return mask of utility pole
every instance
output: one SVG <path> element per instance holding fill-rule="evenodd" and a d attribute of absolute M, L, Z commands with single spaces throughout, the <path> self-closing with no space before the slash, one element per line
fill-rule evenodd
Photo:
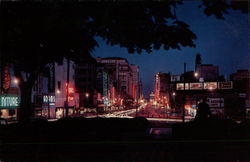
<path fill-rule="evenodd" d="M 186 64 L 184 61 L 184 73 L 183 77 L 184 87 L 183 99 L 183 103 L 182 116 L 182 121 L 184 124 L 185 120 L 185 103 L 186 99 L 184 98 L 186 98 L 185 85 L 185 78 L 186 68 Z"/>

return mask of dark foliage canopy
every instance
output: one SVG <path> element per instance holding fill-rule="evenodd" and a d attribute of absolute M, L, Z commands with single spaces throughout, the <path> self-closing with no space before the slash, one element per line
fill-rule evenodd
<path fill-rule="evenodd" d="M 110 45 L 118 45 L 122 47 L 126 47 L 130 53 L 140 53 L 143 51 L 150 53 L 154 49 L 179 49 L 186 46 L 195 47 L 194 41 L 197 36 L 191 31 L 186 23 L 177 19 L 174 8 L 183 3 L 181 1 L 171 1 L 153 2 L 149 1 L 141 2 L 125 2 L 121 1 L 105 2 L 96 2 L 78 1 L 68 2 L 58 1 L 54 2 L 50 1 L 41 1 L 29 2 L 25 1 L 19 2 L 0 2 L 1 12 L 0 16 L 1 24 L 1 40 L 0 45 L 1 47 L 2 59 L 6 62 L 14 63 L 17 68 L 28 72 L 36 70 L 40 70 L 48 63 L 56 61 L 69 56 L 75 59 L 86 56 L 92 52 L 98 44 L 94 38 L 101 37 Z M 223 0 L 214 1 L 202 0 L 200 7 L 204 8 L 205 15 L 215 15 L 216 18 L 223 19 L 223 14 L 225 14 L 229 8 L 241 10 L 243 13 L 247 13 L 247 1 L 234 1 L 230 2 Z"/>

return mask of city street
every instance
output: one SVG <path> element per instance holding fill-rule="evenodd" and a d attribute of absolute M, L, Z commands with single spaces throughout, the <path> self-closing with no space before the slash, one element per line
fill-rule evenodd
<path fill-rule="evenodd" d="M 145 103 L 137 108 L 137 110 L 135 109 L 123 110 L 117 111 L 113 111 L 115 112 L 99 115 L 98 116 L 99 117 L 110 118 L 127 118 L 140 117 L 144 117 L 149 121 L 157 121 L 162 122 L 173 123 L 182 122 L 181 116 L 176 116 L 176 114 L 172 113 L 166 113 L 167 111 L 166 109 L 155 106 L 149 103 Z M 189 116 L 185 116 L 185 121 L 189 121 L 193 119 L 193 118 Z M 97 117 L 97 115 L 90 115 L 85 117 L 89 118 Z"/>

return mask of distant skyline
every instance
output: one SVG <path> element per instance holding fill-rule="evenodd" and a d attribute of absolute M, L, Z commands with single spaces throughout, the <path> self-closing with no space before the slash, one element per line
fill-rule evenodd
<path fill-rule="evenodd" d="M 99 47 L 91 54 L 95 57 L 122 57 L 127 59 L 130 64 L 134 64 L 140 66 L 140 76 L 143 86 L 144 95 L 148 96 L 150 92 L 152 92 L 154 88 L 154 75 L 158 72 L 164 72 L 174 74 L 179 74 L 183 73 L 183 63 L 187 62 L 187 71 L 194 70 L 195 58 L 197 53 L 201 53 L 202 63 L 205 64 L 213 64 L 219 66 L 219 75 L 228 75 L 235 72 L 240 69 L 249 69 L 248 30 L 248 14 L 243 14 L 239 11 L 230 10 L 229 14 L 225 16 L 225 20 L 221 20 L 217 19 L 213 16 L 207 16 L 203 13 L 203 9 L 197 7 L 201 2 L 190 1 L 176 7 L 176 11 L 178 19 L 187 23 L 192 31 L 197 35 L 197 40 L 195 40 L 196 48 L 182 47 L 181 50 L 162 50 L 154 51 L 150 54 L 144 53 L 140 55 L 136 53 L 134 54 L 129 54 L 126 48 L 121 48 L 118 46 L 107 46 L 103 40 L 98 38 Z"/>

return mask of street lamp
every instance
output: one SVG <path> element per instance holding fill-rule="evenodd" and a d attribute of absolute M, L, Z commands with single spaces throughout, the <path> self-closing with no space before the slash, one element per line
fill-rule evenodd
<path fill-rule="evenodd" d="M 56 93 L 59 94 L 61 93 L 60 90 L 57 90 Z"/>
<path fill-rule="evenodd" d="M 211 86 L 208 88 L 211 92 L 213 89 L 213 87 Z"/>
<path fill-rule="evenodd" d="M 17 78 L 14 78 L 13 81 L 15 85 L 18 85 L 19 81 Z"/>
<path fill-rule="evenodd" d="M 198 77 L 199 75 L 196 71 L 194 74 L 195 77 Z"/>
<path fill-rule="evenodd" d="M 86 101 L 86 105 L 88 108 L 89 104 L 88 106 L 89 102 L 88 104 L 89 93 L 85 93 Z"/>

